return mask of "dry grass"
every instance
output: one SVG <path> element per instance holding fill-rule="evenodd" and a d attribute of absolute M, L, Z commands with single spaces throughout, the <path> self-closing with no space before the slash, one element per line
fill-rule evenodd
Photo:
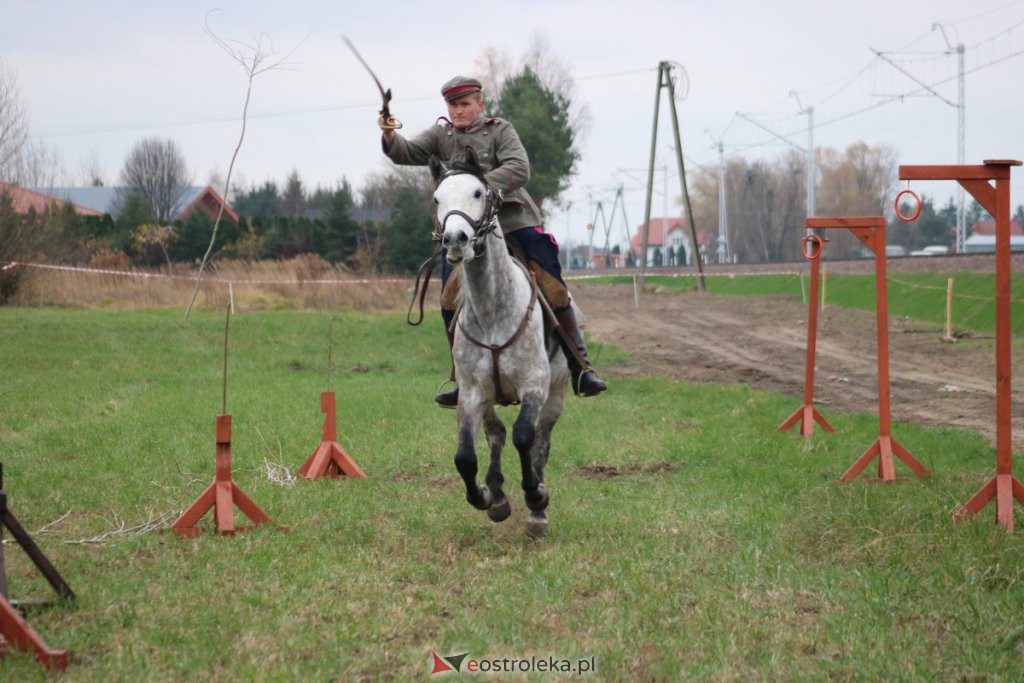
<path fill-rule="evenodd" d="M 201 287 L 197 305 L 201 309 L 221 308 L 228 299 L 230 282 L 237 311 L 345 309 L 359 311 L 397 310 L 407 305 L 412 283 L 410 278 L 355 273 L 342 266 L 329 264 L 315 255 L 301 255 L 288 261 L 220 261 L 211 265 Z M 185 263 L 153 269 L 133 268 L 114 268 L 125 274 L 111 274 L 26 267 L 25 282 L 10 302 L 17 306 L 90 307 L 132 309 L 186 306 L 194 286 L 194 268 Z"/>

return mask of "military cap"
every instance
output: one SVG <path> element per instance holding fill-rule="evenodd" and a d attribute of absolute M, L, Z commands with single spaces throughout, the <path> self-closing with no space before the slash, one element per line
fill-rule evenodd
<path fill-rule="evenodd" d="M 474 93 L 478 93 L 482 91 L 482 85 L 480 81 L 474 78 L 461 76 L 456 76 L 444 84 L 441 89 L 441 93 L 445 100 L 449 102 L 466 95 Z"/>

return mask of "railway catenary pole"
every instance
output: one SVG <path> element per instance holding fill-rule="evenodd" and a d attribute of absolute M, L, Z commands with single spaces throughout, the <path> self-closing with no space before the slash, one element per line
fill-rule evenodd
<path fill-rule="evenodd" d="M 728 234 L 727 203 L 725 181 L 726 172 L 724 154 L 724 144 L 718 140 L 719 162 L 718 174 L 719 178 L 718 206 L 719 222 L 718 255 L 719 263 L 725 263 L 730 262 L 730 248 Z"/>
<path fill-rule="evenodd" d="M 890 58 L 883 52 L 872 49 L 876 56 L 915 82 L 929 94 L 957 110 L 957 165 L 965 165 L 965 70 L 964 66 L 965 48 L 963 42 L 954 46 L 949 39 L 942 24 L 934 23 L 931 29 L 940 31 L 947 46 L 947 54 L 958 53 L 958 98 L 956 103 L 943 95 L 930 85 Z M 957 202 L 956 253 L 963 253 L 966 234 L 965 203 L 965 190 L 958 186 L 956 192 Z"/>

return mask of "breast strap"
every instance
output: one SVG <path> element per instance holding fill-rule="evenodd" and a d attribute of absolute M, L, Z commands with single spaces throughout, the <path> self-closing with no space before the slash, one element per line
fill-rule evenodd
<path fill-rule="evenodd" d="M 518 327 L 511 337 L 504 343 L 500 345 L 483 343 L 470 335 L 460 319 L 459 328 L 469 341 L 478 347 L 486 349 L 491 352 L 493 376 L 497 402 L 501 405 L 506 406 L 514 403 L 507 396 L 502 387 L 500 375 L 499 359 L 501 352 L 509 347 L 519 338 L 526 328 L 531 316 L 538 297 L 538 286 L 534 276 L 531 272 L 530 276 L 531 288 L 531 298 L 525 313 Z"/>

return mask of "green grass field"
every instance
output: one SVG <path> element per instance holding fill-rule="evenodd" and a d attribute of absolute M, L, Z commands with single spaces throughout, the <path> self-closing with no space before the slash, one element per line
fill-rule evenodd
<path fill-rule="evenodd" d="M 773 431 L 800 400 L 738 387 L 693 386 L 656 379 L 616 380 L 600 399 L 571 399 L 555 434 L 549 471 L 551 534 L 537 543 L 525 537 L 522 497 L 515 494 L 513 518 L 498 526 L 468 505 L 452 462 L 456 446 L 454 413 L 434 409 L 430 398 L 448 367 L 439 321 L 409 329 L 402 314 L 334 317 L 339 439 L 370 479 L 273 484 L 264 473 L 265 462 L 299 466 L 320 440 L 319 393 L 325 386 L 327 316 L 304 312 L 244 313 L 232 321 L 228 410 L 234 417 L 234 479 L 288 534 L 266 527 L 238 536 L 185 539 L 159 533 L 72 543 L 185 508 L 214 477 L 213 419 L 220 410 L 223 317 L 201 313 L 183 325 L 180 309 L 143 311 L 0 309 L 0 455 L 13 511 L 30 532 L 70 514 L 35 538 L 79 595 L 79 604 L 34 612 L 30 621 L 51 645 L 73 651 L 66 680 L 373 680 L 429 678 L 434 652 L 483 660 L 526 657 L 594 659 L 600 680 L 755 679 L 775 678 L 1018 679 L 1024 667 L 1024 540 L 995 526 L 993 512 L 954 527 L 949 516 L 992 473 L 994 450 L 973 433 L 896 424 L 893 434 L 935 474 L 882 487 L 863 479 L 841 486 L 835 480 L 878 433 L 873 415 L 827 414 L 839 433 L 806 439 Z M 48 597 L 48 588 L 16 546 L 6 545 L 11 590 L 16 597 Z M 0 660 L 0 680 L 43 680 L 35 660 L 19 654 Z M 510 492 L 517 490 L 518 463 L 513 450 L 506 459 Z M 622 354 L 605 347 L 604 367 Z"/>
<path fill-rule="evenodd" d="M 995 329 L 994 290 L 994 274 L 963 272 L 947 274 L 926 273 L 888 273 L 888 295 L 889 315 L 908 316 L 940 326 L 945 325 L 947 278 L 954 278 L 952 322 L 954 330 L 990 333 Z M 779 295 L 802 300 L 809 282 L 809 276 L 787 275 L 743 275 L 739 276 L 709 276 L 705 278 L 707 290 L 712 293 L 738 295 Z M 825 306 L 840 306 L 875 311 L 874 275 L 846 275 L 826 272 Z M 1016 299 L 1011 305 L 1013 334 L 1024 335 L 1024 274 L 1017 273 L 1012 276 L 1012 296 Z M 693 291 L 696 287 L 695 277 L 646 276 L 647 287 L 660 287 L 667 291 Z M 590 280 L 596 282 L 632 285 L 632 276 L 612 276 Z"/>

